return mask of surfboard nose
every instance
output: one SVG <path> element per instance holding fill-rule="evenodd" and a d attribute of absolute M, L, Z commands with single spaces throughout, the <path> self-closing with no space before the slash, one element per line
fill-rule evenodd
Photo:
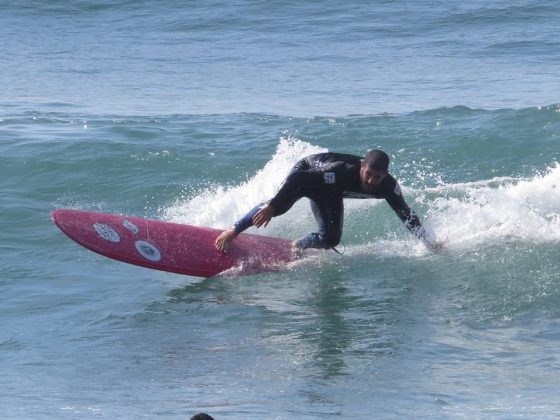
<path fill-rule="evenodd" d="M 62 209 L 57 209 L 51 212 L 51 218 L 54 223 L 58 226 L 60 226 L 61 219 L 63 219 L 65 211 Z"/>
<path fill-rule="evenodd" d="M 61 228 L 64 223 L 69 221 L 72 217 L 72 215 L 76 215 L 77 210 L 63 209 L 57 209 L 51 212 L 51 218 L 54 223 L 59 227 Z"/>

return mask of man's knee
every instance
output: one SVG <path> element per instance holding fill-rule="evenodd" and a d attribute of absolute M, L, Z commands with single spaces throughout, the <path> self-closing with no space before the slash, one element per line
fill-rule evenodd
<path fill-rule="evenodd" d="M 310 248 L 329 249 L 334 247 L 340 243 L 341 233 L 331 232 L 321 232 L 319 233 L 313 233 L 306 236 L 298 240 L 297 243 L 298 248 L 305 249 Z"/>
<path fill-rule="evenodd" d="M 341 237 L 341 232 L 325 232 L 319 234 L 321 241 L 321 243 L 325 249 L 329 249 L 332 248 L 336 246 L 340 243 Z"/>

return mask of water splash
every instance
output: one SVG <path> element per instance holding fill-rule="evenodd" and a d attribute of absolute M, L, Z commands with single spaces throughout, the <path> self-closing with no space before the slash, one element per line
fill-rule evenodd
<path fill-rule="evenodd" d="M 434 230 L 451 246 L 474 246 L 486 242 L 494 243 L 511 240 L 538 242 L 560 241 L 560 216 L 558 212 L 560 205 L 560 165 L 556 165 L 545 172 L 526 179 L 500 178 L 470 183 L 445 185 L 435 188 L 428 188 L 420 193 L 436 197 L 426 203 L 429 207 L 429 221 Z"/>
<path fill-rule="evenodd" d="M 196 197 L 188 199 L 180 199 L 162 211 L 164 218 L 174 222 L 221 228 L 229 227 L 253 207 L 272 198 L 289 172 L 292 167 L 299 159 L 312 154 L 326 151 L 328 150 L 299 140 L 288 135 L 281 137 L 275 153 L 267 164 L 251 178 L 237 186 L 226 187 L 219 185 L 210 187 L 198 193 Z"/>
<path fill-rule="evenodd" d="M 519 241 L 548 242 L 560 240 L 560 164 L 530 178 L 503 177 L 467 183 L 442 184 L 436 187 L 403 187 L 404 194 L 411 205 L 421 216 L 428 231 L 436 238 L 444 241 L 447 249 L 475 248 L 483 244 L 493 244 L 515 240 Z M 175 222 L 222 228 L 228 227 L 254 205 L 266 201 L 272 197 L 295 162 L 305 156 L 327 150 L 287 135 L 281 138 L 275 153 L 262 169 L 245 182 L 234 186 L 212 186 L 200 192 L 194 197 L 179 200 L 162 210 L 164 218 Z M 374 228 L 369 237 L 360 237 L 363 243 L 355 244 L 350 243 L 350 254 L 381 253 L 388 256 L 403 255 L 423 255 L 426 249 L 403 229 L 388 231 Z M 288 214 L 275 220 L 271 227 L 257 233 L 277 236 L 301 236 L 316 225 L 306 204 L 302 199 Z M 355 230 L 371 230 L 370 212 L 387 211 L 376 208 L 383 200 L 346 200 L 346 217 Z"/>

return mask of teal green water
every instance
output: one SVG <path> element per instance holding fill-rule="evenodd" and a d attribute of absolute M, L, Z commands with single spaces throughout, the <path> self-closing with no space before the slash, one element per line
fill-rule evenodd
<path fill-rule="evenodd" d="M 59 1 L 54 3 L 27 0 L 0 4 L 0 36 L 4 41 L 0 72 L 0 417 L 9 419 L 144 418 L 185 419 L 202 410 L 219 419 L 432 418 L 555 418 L 560 416 L 559 390 L 560 292 L 558 249 L 560 238 L 560 145 L 558 1 L 374 1 L 268 2 L 250 0 L 192 2 L 143 0 Z M 278 272 L 244 277 L 195 278 L 154 271 L 109 260 L 85 250 L 64 236 L 49 219 L 55 208 L 78 208 L 225 228 L 256 203 L 269 199 L 298 158 L 324 149 L 359 154 L 378 146 L 392 155 L 391 172 L 432 235 L 445 242 L 445 250 L 434 254 L 415 241 L 383 201 L 346 201 L 343 256 L 327 253 L 311 256 Z M 307 202 L 302 201 L 260 233 L 294 239 L 316 227 Z"/>
<path fill-rule="evenodd" d="M 2 213 L 2 330 L 0 338 L 2 413 L 7 418 L 78 417 L 148 417 L 183 418 L 202 409 L 220 418 L 410 417 L 421 411 L 423 417 L 526 416 L 547 417 L 556 413 L 558 318 L 560 299 L 557 254 L 560 227 L 558 215 L 560 171 L 555 162 L 560 117 L 556 106 L 518 110 L 484 111 L 460 107 L 398 115 L 303 119 L 257 114 L 198 116 L 118 117 L 32 112 L 4 116 L 1 123 Z M 63 235 L 50 221 L 49 211 L 63 206 L 225 227 L 276 186 L 299 156 L 325 148 L 359 154 L 372 146 L 385 148 L 392 156 L 392 173 L 400 180 L 408 200 L 436 236 L 446 241 L 446 250 L 436 254 L 425 249 L 410 236 L 384 202 L 347 200 L 344 256 L 327 253 L 307 259 L 280 272 L 237 278 L 199 279 L 153 271 L 109 260 L 83 249 Z M 301 203 L 262 233 L 293 238 L 315 228 L 307 203 Z"/>

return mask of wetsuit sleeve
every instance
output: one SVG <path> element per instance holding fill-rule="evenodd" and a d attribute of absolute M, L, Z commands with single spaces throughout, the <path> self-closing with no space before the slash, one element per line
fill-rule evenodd
<path fill-rule="evenodd" d="M 253 225 L 252 217 L 266 204 L 260 204 L 252 209 L 234 224 L 234 228 L 237 234 L 238 234 L 244 231 Z"/>
<path fill-rule="evenodd" d="M 387 194 L 385 198 L 388 203 L 408 229 L 410 231 L 419 239 L 424 240 L 426 239 L 426 233 L 418 217 L 410 208 L 405 201 L 400 189 L 400 186 L 395 181 L 395 186 L 393 190 Z"/>

